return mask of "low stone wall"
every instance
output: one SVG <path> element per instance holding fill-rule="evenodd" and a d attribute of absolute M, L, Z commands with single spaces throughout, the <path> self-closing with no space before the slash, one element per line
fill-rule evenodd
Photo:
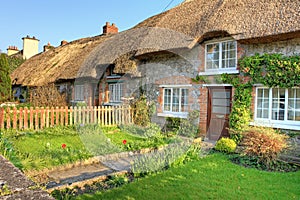
<path fill-rule="evenodd" d="M 17 168 L 11 163 L 2 156 L 0 154 L 0 189 L 5 190 L 6 195 L 2 196 L 0 196 L 0 199 L 11 200 L 19 199 L 22 200 L 34 199 L 37 200 L 41 199 L 46 200 L 54 200 L 47 192 L 42 190 L 37 187 L 36 186 L 34 182 L 30 180 Z"/>

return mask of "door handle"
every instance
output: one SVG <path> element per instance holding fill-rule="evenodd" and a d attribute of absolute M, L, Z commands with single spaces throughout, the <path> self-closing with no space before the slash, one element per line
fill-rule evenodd
<path fill-rule="evenodd" d="M 224 115 L 216 115 L 217 118 L 224 118 Z"/>

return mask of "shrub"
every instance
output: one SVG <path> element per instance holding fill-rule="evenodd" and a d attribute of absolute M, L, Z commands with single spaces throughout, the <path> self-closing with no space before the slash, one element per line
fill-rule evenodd
<path fill-rule="evenodd" d="M 234 152 L 237 146 L 234 140 L 229 138 L 221 138 L 216 144 L 215 149 L 219 151 L 227 153 L 231 153 Z"/>
<path fill-rule="evenodd" d="M 30 90 L 30 104 L 34 106 L 35 107 L 54 107 L 59 106 L 57 107 L 67 106 L 66 97 L 66 95 L 59 92 L 57 88 L 54 84 L 50 84 L 42 86 L 41 86 L 34 88 Z"/>
<path fill-rule="evenodd" d="M 151 121 L 151 117 L 153 113 L 154 110 L 155 112 L 155 104 L 152 102 L 147 101 L 147 100 L 146 96 L 142 95 L 141 95 L 139 99 L 138 99 L 134 102 L 131 105 L 133 109 L 133 118 L 134 124 L 142 126 L 147 126 L 149 125 Z"/>
<path fill-rule="evenodd" d="M 243 138 L 241 142 L 242 150 L 243 148 L 243 153 L 249 156 L 253 156 L 258 158 L 260 162 L 262 162 L 268 164 L 276 159 L 279 153 L 283 151 L 287 146 L 287 140 L 288 136 L 284 134 L 280 134 L 275 131 L 275 130 L 271 128 L 251 127 L 251 129 L 247 130 L 243 133 Z"/>
<path fill-rule="evenodd" d="M 188 137 L 194 137 L 198 134 L 199 130 L 198 126 L 199 112 L 200 111 L 195 110 L 191 112 L 188 115 L 187 119 L 173 118 L 167 118 L 167 122 L 166 127 L 168 131 L 175 131 L 178 135 Z"/>
<path fill-rule="evenodd" d="M 160 135 L 161 133 L 161 129 L 157 124 L 151 123 L 146 127 L 142 127 L 138 125 L 120 125 L 119 128 L 124 131 L 128 132 L 128 133 L 138 137 L 147 138 Z"/>

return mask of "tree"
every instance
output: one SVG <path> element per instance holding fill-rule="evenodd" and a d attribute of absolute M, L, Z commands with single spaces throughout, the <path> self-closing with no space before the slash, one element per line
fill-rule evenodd
<path fill-rule="evenodd" d="M 0 102 L 3 102 L 9 100 L 11 96 L 11 81 L 9 71 L 10 73 L 10 68 L 8 62 L 7 57 L 6 55 L 2 53 L 0 57 Z"/>
<path fill-rule="evenodd" d="M 25 61 L 22 57 L 22 56 L 18 54 L 18 55 L 7 56 L 7 59 L 10 71 L 9 72 L 11 73 L 17 68 Z"/>

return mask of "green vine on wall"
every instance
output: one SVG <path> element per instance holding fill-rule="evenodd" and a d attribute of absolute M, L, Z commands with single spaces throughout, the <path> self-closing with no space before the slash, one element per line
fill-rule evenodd
<path fill-rule="evenodd" d="M 232 111 L 229 119 L 230 129 L 234 130 L 231 136 L 238 142 L 241 138 L 240 132 L 246 127 L 251 119 L 251 110 L 252 92 L 253 84 L 259 83 L 271 88 L 272 87 L 290 88 L 293 87 L 300 86 L 300 56 L 296 55 L 288 57 L 281 54 L 266 54 L 262 55 L 256 54 L 254 56 L 244 57 L 239 60 L 240 75 L 236 75 L 224 74 L 221 75 L 221 80 L 225 83 L 231 84 L 235 89 L 233 100 Z"/>
<path fill-rule="evenodd" d="M 249 77 L 252 84 L 259 83 L 269 87 L 292 88 L 290 87 L 300 86 L 300 55 L 289 56 L 285 56 L 281 54 L 262 54 L 264 55 L 255 54 L 254 56 L 246 57 L 239 60 L 240 69 L 245 77 Z"/>

